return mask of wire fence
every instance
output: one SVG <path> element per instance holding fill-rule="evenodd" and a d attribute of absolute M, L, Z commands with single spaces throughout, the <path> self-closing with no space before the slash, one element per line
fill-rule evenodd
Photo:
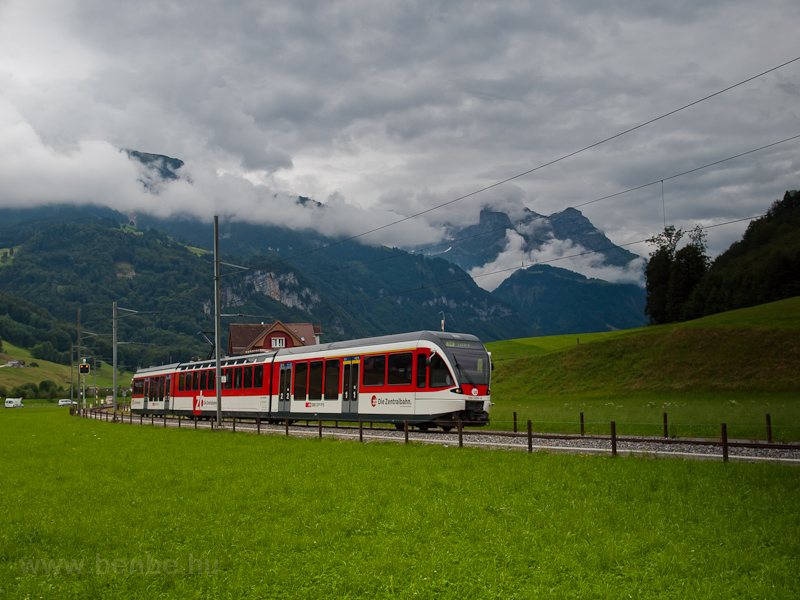
<path fill-rule="evenodd" d="M 69 414 L 111 422 L 168 427 L 235 431 L 246 431 L 257 434 L 282 432 L 287 436 L 298 435 L 306 437 L 316 434 L 321 440 L 325 434 L 336 436 L 335 431 L 343 431 L 350 437 L 358 436 L 359 441 L 365 441 L 365 437 L 380 438 L 391 432 L 393 440 L 400 434 L 404 442 L 417 441 L 412 435 L 415 426 L 404 420 L 402 428 L 387 424 L 378 424 L 362 420 L 343 422 L 338 421 L 278 419 L 264 419 L 260 416 L 248 417 L 231 417 L 222 419 L 220 426 L 213 418 L 167 414 L 133 415 L 128 405 L 120 404 L 116 413 L 111 405 L 85 409 L 71 408 Z M 547 433 L 534 431 L 534 421 L 526 420 L 522 428 L 514 413 L 513 431 L 468 428 L 459 420 L 455 432 L 416 430 L 417 434 L 424 433 L 427 441 L 432 436 L 450 436 L 446 439 L 457 439 L 458 447 L 463 447 L 467 438 L 478 436 L 512 439 L 517 447 L 526 442 L 528 454 L 534 450 L 534 440 L 593 440 L 607 443 L 611 456 L 617 457 L 619 443 L 657 443 L 669 445 L 719 447 L 723 461 L 728 462 L 731 448 L 747 448 L 765 450 L 782 450 L 800 452 L 800 444 L 775 442 L 772 438 L 770 416 L 766 414 L 767 441 L 731 438 L 726 422 L 715 426 L 715 433 L 705 437 L 678 437 L 670 435 L 668 415 L 664 413 L 662 436 L 624 435 L 616 421 L 594 425 L 607 427 L 608 433 L 587 433 L 587 422 L 581 416 L 579 433 Z M 707 432 L 713 433 L 709 424 Z"/>

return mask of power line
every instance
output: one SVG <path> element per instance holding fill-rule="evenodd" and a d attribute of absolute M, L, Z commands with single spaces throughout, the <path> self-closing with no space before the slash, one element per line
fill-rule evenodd
<path fill-rule="evenodd" d="M 644 188 L 689 174 L 747 155 L 800 138 L 800 134 L 751 150 L 695 168 L 676 174 L 666 177 L 622 191 L 586 202 L 574 205 L 574 209 L 621 195 Z"/>
<path fill-rule="evenodd" d="M 621 191 L 575 205 L 571 208 L 578 208 L 632 192 L 660 183 L 662 184 L 662 195 L 663 193 L 663 182 L 677 178 L 705 169 L 769 148 L 795 140 L 800 138 L 800 134 L 781 140 L 694 168 Z M 508 230 L 507 225 L 471 235 L 453 239 L 419 249 L 414 254 L 422 253 L 423 257 L 425 251 L 495 233 Z M 357 265 L 367 265 L 413 255 L 409 253 L 402 253 L 367 261 L 358 261 Z M 353 268 L 353 264 L 333 269 L 326 269 L 326 272 L 332 273 Z M 516 224 L 521 224 L 540 217 L 540 215 L 526 219 L 520 219 Z M 287 264 L 291 258 L 286 259 L 278 258 L 278 261 Z M 545 242 L 545 240 L 534 238 L 534 241 Z"/>
<path fill-rule="evenodd" d="M 645 243 L 652 237 L 623 244 L 613 244 L 605 248 L 594 250 L 589 250 L 571 255 L 563 256 L 541 261 L 537 261 L 521 267 L 516 266 L 498 270 L 474 276 L 468 276 L 444 282 L 429 285 L 424 288 L 414 288 L 382 295 L 380 296 L 351 301 L 341 304 L 333 305 L 339 307 L 343 307 L 390 298 L 419 291 L 423 289 L 427 289 L 449 285 L 477 279 L 488 276 L 531 267 L 542 264 L 547 264 L 564 260 L 602 252 L 609 250 Z M 766 216 L 762 214 L 754 216 L 701 227 L 702 230 L 733 224 L 745 221 L 749 221 Z"/>
<path fill-rule="evenodd" d="M 799 56 L 732 85 L 637 125 L 594 143 L 533 168 L 438 205 L 392 222 L 309 251 L 287 259 L 297 258 L 336 246 L 382 230 L 407 221 L 484 192 L 582 153 L 637 130 L 715 97 L 800 60 Z"/>

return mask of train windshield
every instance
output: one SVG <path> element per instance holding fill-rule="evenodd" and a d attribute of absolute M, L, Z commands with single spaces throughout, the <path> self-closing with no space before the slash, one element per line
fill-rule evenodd
<path fill-rule="evenodd" d="M 490 370 L 489 357 L 485 351 L 455 350 L 457 351 L 450 350 L 451 361 L 456 369 L 459 380 L 463 383 L 474 385 L 489 385 Z"/>

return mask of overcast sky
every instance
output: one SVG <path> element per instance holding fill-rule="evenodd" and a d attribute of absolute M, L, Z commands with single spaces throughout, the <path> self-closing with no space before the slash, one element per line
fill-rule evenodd
<path fill-rule="evenodd" d="M 800 2 L 793 0 L 724 0 L 511 2 L 331 0 L 193 2 L 80 0 L 0 0 L 0 206 L 27 206 L 68 201 L 105 204 L 126 212 L 181 213 L 316 227 L 328 234 L 355 234 L 450 201 L 576 151 L 799 57 Z M 800 134 L 800 60 L 659 121 L 540 170 L 380 232 L 372 238 L 393 246 L 436 241 L 444 224 L 477 222 L 479 209 L 487 204 L 516 213 L 524 206 L 544 215 L 661 179 Z M 579 208 L 616 243 L 623 244 L 652 236 L 668 222 L 687 229 L 761 214 L 788 189 L 800 188 L 800 139 L 667 182 L 660 184 Z M 184 159 L 186 177 L 153 194 L 142 187 L 140 173 L 121 147 Z M 739 238 L 747 223 L 708 230 L 712 255 Z M 338 208 L 327 212 L 293 205 L 298 193 Z M 646 256 L 647 245 L 628 248 Z"/>

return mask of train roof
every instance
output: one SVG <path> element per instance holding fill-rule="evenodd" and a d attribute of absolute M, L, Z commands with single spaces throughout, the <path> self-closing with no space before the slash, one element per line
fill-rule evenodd
<path fill-rule="evenodd" d="M 429 331 L 420 331 L 342 341 L 309 346 L 300 346 L 278 350 L 278 356 L 300 354 L 308 352 L 334 350 L 345 350 L 350 348 L 374 346 L 387 344 L 415 342 L 422 340 L 428 341 L 440 346 L 444 346 L 444 340 L 459 340 L 481 342 L 476 336 L 469 334 Z"/>
<path fill-rule="evenodd" d="M 262 362 L 275 355 L 282 356 L 288 356 L 305 353 L 335 350 L 346 350 L 352 348 L 365 347 L 397 343 L 417 342 L 424 340 L 444 348 L 447 341 L 465 341 L 482 343 L 475 335 L 469 334 L 424 330 L 420 331 L 333 342 L 316 345 L 293 347 L 242 355 L 226 356 L 221 359 L 221 363 L 225 366 L 230 366 L 234 364 L 250 364 Z M 168 372 L 216 366 L 216 360 L 207 360 L 158 366 L 139 369 L 136 374 L 156 374 L 161 371 Z"/>

